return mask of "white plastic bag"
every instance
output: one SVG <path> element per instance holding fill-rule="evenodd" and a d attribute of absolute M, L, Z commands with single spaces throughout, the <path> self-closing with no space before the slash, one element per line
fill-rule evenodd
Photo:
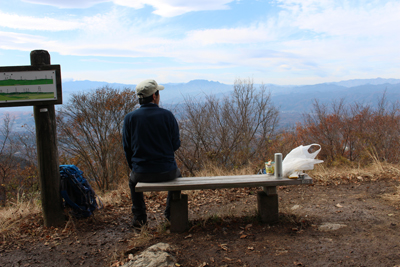
<path fill-rule="evenodd" d="M 282 163 L 283 173 L 283 177 L 289 177 L 294 175 L 296 176 L 305 170 L 314 170 L 314 164 L 322 163 L 323 160 L 314 159 L 320 151 L 322 147 L 318 144 L 311 144 L 306 146 L 300 146 L 294 149 L 288 154 L 287 154 Z M 312 153 L 307 152 L 311 146 L 319 146 L 318 150 Z"/>

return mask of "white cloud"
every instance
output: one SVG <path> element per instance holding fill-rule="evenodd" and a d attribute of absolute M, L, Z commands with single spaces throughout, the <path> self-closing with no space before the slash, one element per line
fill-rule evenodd
<path fill-rule="evenodd" d="M 48 17 L 40 18 L 28 16 L 22 16 L 15 14 L 10 14 L 4 13 L 0 11 L 0 26 L 13 29 L 26 30 L 33 30 L 56 31 L 60 31 L 78 29 L 84 25 L 82 23 L 76 20 L 62 20 Z"/>
<path fill-rule="evenodd" d="M 235 1 L 233 0 L 190 0 L 192 1 L 184 0 L 142 0 L 142 3 L 153 6 L 156 10 L 152 13 L 165 17 L 172 17 L 184 14 L 190 12 L 197 11 L 224 10 L 229 9 L 228 3 Z M 115 0 L 120 1 L 128 2 L 128 0 Z"/>
<path fill-rule="evenodd" d="M 281 7 L 285 9 L 280 15 L 283 20 L 291 21 L 292 26 L 297 27 L 301 30 L 309 30 L 318 34 L 324 34 L 334 36 L 348 36 L 353 37 L 376 36 L 400 33 L 400 27 L 397 26 L 400 24 L 400 2 L 396 1 L 368 1 L 352 2 L 354 1 L 302 0 L 279 0 Z"/>
<path fill-rule="evenodd" d="M 140 9 L 147 5 L 151 6 L 155 9 L 154 14 L 164 17 L 172 17 L 184 14 L 189 12 L 213 10 L 225 10 L 229 8 L 228 4 L 236 0 L 60 0 L 56 1 L 52 0 L 22 0 L 25 2 L 36 4 L 48 5 L 63 8 L 87 8 L 103 2 L 113 2 L 118 5 L 136 9 Z"/>
<path fill-rule="evenodd" d="M 48 40 L 47 38 L 39 36 L 27 34 L 16 33 L 4 32 L 0 31 L 0 49 L 15 50 L 30 51 L 35 49 L 48 48 L 53 48 L 54 41 Z"/>
<path fill-rule="evenodd" d="M 273 41 L 277 38 L 277 34 L 275 32 L 272 27 L 267 27 L 261 24 L 262 25 L 257 26 L 223 29 L 215 29 L 197 30 L 188 32 L 188 39 L 196 43 L 202 43 L 203 45 L 218 44 L 246 44 Z"/>
<path fill-rule="evenodd" d="M 132 8 L 137 9 L 139 9 L 144 8 L 145 4 L 146 1 L 139 0 L 135 1 L 127 0 L 112 0 L 115 4 Z"/>
<path fill-rule="evenodd" d="M 102 2 L 108 2 L 111 0 L 56 0 L 58 1 L 50 0 L 22 0 L 22 1 L 30 3 L 37 4 L 53 6 L 60 8 L 87 8 Z"/>

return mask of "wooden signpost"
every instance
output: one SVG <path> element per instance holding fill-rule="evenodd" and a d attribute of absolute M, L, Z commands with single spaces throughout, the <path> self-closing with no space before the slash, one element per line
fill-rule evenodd
<path fill-rule="evenodd" d="M 37 156 L 38 164 L 41 193 L 41 200 L 45 226 L 61 226 L 64 222 L 64 218 L 60 188 L 59 164 L 57 142 L 55 112 L 54 104 L 62 104 L 61 72 L 60 65 L 50 65 L 50 54 L 44 50 L 35 50 L 30 53 L 31 66 L 0 67 L 0 107 L 33 106 L 36 129 Z"/>

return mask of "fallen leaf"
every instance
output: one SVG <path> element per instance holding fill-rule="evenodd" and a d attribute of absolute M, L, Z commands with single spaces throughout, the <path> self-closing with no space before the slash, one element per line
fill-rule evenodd
<path fill-rule="evenodd" d="M 394 216 L 394 214 L 388 214 L 388 216 Z"/>
<path fill-rule="evenodd" d="M 218 246 L 222 247 L 220 248 L 226 251 L 228 250 L 227 246 L 226 245 L 228 244 L 222 244 Z"/>
<path fill-rule="evenodd" d="M 338 204 L 337 203 L 336 207 L 340 208 L 344 207 L 342 205 Z"/>
<path fill-rule="evenodd" d="M 192 234 L 187 235 L 189 236 L 184 237 L 184 239 L 191 238 L 192 236 Z"/>
<path fill-rule="evenodd" d="M 246 238 L 248 236 L 246 235 L 242 235 L 241 234 L 240 239 Z"/>
<path fill-rule="evenodd" d="M 245 230 L 246 230 L 252 227 L 252 224 L 249 224 L 245 226 Z"/>
<path fill-rule="evenodd" d="M 254 250 L 254 247 L 249 247 L 246 249 L 250 250 Z"/>

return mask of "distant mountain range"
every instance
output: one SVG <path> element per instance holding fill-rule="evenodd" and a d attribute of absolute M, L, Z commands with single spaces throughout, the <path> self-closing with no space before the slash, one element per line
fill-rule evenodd
<path fill-rule="evenodd" d="M 283 127 L 292 125 L 301 119 L 301 115 L 310 111 L 313 99 L 317 99 L 320 103 L 329 104 L 336 100 L 344 99 L 346 103 L 354 103 L 354 102 L 376 106 L 386 89 L 386 95 L 389 102 L 400 101 L 400 79 L 389 79 L 377 78 L 375 79 L 360 79 L 337 82 L 298 86 L 283 86 L 271 84 L 265 84 L 271 95 L 273 104 L 278 107 L 281 112 L 281 126 Z M 166 107 L 182 103 L 185 98 L 191 98 L 197 101 L 202 101 L 206 95 L 215 94 L 218 98 L 229 94 L 233 89 L 233 85 L 223 84 L 218 82 L 205 80 L 194 80 L 187 83 L 164 83 L 165 89 L 161 94 L 162 105 Z M 111 83 L 92 81 L 66 81 L 62 83 L 63 97 L 63 102 L 67 103 L 72 94 L 87 91 L 108 85 L 109 87 L 120 88 L 129 87 L 134 89 L 136 85 L 130 84 Z M 33 107 L 19 107 L 17 108 L 4 108 L 0 109 L 0 116 L 7 112 L 13 114 L 16 118 L 15 127 L 26 123 L 33 124 L 32 114 Z M 60 108 L 61 104 L 55 107 Z"/>
<path fill-rule="evenodd" d="M 163 104 L 178 104 L 184 101 L 185 97 L 200 97 L 205 95 L 214 94 L 221 94 L 226 93 L 233 90 L 233 86 L 224 84 L 218 82 L 203 80 L 193 80 L 187 83 L 171 83 L 161 84 L 165 86 L 165 90 L 161 94 L 161 100 Z M 63 96 L 65 99 L 69 99 L 69 96 L 74 93 L 86 91 L 108 85 L 108 86 L 116 88 L 120 88 L 129 87 L 133 89 L 137 86 L 132 84 L 108 83 L 104 82 L 82 81 L 69 81 L 67 82 L 63 82 Z"/>

